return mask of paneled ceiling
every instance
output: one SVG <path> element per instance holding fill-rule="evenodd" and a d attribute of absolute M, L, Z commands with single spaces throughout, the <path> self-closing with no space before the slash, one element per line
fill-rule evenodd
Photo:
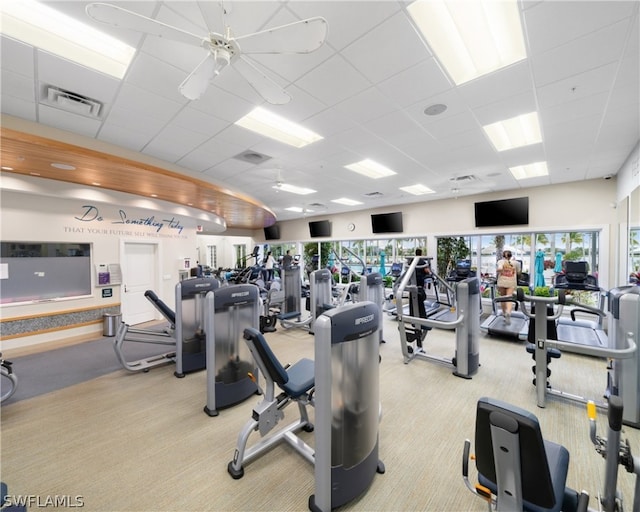
<path fill-rule="evenodd" d="M 196 201 L 198 188 L 212 194 L 210 201 L 234 198 L 224 215 L 228 226 L 258 228 L 273 221 L 401 205 L 407 203 L 499 191 L 512 198 L 519 188 L 585 180 L 615 175 L 640 138 L 640 43 L 637 1 L 519 1 L 527 53 L 527 59 L 458 87 L 448 78 L 409 18 L 406 2 L 393 0 L 355 1 L 234 1 L 227 21 L 236 36 L 318 15 L 328 20 L 328 38 L 322 48 L 308 55 L 255 55 L 253 60 L 293 97 L 289 104 L 270 106 L 232 69 L 224 69 L 199 100 L 188 101 L 177 88 L 203 57 L 206 50 L 99 24 L 101 29 L 138 49 L 126 76 L 120 81 L 4 36 L 1 42 L 1 113 L 55 128 L 164 162 L 172 173 L 181 169 L 192 188 L 164 186 L 163 199 L 212 210 Z M 299 149 L 263 137 L 233 124 L 259 104 L 320 134 L 324 139 Z M 542 143 L 497 153 L 481 126 L 536 110 L 541 121 Z M 141 2 L 112 2 L 166 23 L 206 35 L 207 28 L 195 2 Z M 110 189 L 108 174 L 116 167 L 129 176 L 125 186 L 131 192 L 149 195 L 148 171 L 163 173 L 162 169 L 91 153 L 95 181 Z M 93 118 L 46 104 L 44 92 L 51 85 L 101 102 L 100 114 Z M 372 181 L 343 167 L 368 157 L 396 171 L 396 175 Z M 508 167 L 546 160 L 549 176 L 516 181 Z M 86 1 L 47 2 L 60 11 L 93 23 L 85 13 Z M 279 182 L 315 189 L 316 193 L 301 197 L 272 187 Z M 415 197 L 398 188 L 419 182 L 436 193 Z M 446 111 L 436 116 L 425 115 L 425 108 L 435 104 L 446 104 Z M 362 202 L 359 206 L 346 206 L 331 201 L 344 196 Z M 66 180 L 80 182 L 80 173 L 64 175 Z M 238 158 L 246 152 L 264 157 Z M 301 207 L 301 213 L 289 212 L 286 207 Z M 9 161 L 3 144 L 2 165 Z"/>

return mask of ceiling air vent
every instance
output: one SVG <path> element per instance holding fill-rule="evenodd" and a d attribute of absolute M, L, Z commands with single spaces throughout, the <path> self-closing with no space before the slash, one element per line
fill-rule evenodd
<path fill-rule="evenodd" d="M 449 180 L 452 182 L 464 182 L 475 181 L 477 178 L 473 175 L 462 175 L 464 176 L 452 177 Z"/>
<path fill-rule="evenodd" d="M 272 158 L 270 156 L 253 151 L 248 150 L 241 153 L 232 157 L 252 164 L 259 164 Z"/>
<path fill-rule="evenodd" d="M 58 109 L 88 117 L 99 118 L 103 104 L 99 101 L 64 89 L 53 86 L 45 86 L 45 93 L 43 103 Z"/>
<path fill-rule="evenodd" d="M 364 196 L 368 198 L 379 198 L 383 196 L 384 195 L 380 192 L 372 192 L 368 193 L 365 193 Z"/>

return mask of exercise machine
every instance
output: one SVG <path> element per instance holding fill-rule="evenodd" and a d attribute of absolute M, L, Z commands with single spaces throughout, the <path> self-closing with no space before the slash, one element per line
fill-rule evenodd
<path fill-rule="evenodd" d="M 416 358 L 424 359 L 453 369 L 454 375 L 469 379 L 477 372 L 479 365 L 479 320 L 480 316 L 479 281 L 477 277 L 472 277 L 459 282 L 457 288 L 457 298 L 456 319 L 452 321 L 442 321 L 416 316 L 405 315 L 402 307 L 397 309 L 397 314 L 402 352 L 405 364 Z M 426 335 L 426 330 L 432 327 L 451 330 L 455 330 L 455 353 L 452 359 L 427 354 L 421 345 Z M 398 288 L 398 296 L 402 296 L 406 290 L 410 292 L 410 300 L 418 301 L 416 285 L 409 285 L 420 257 L 413 257 L 408 269 Z M 413 311 L 419 311 L 416 306 Z"/>
<path fill-rule="evenodd" d="M 186 374 L 206 369 L 206 341 L 204 332 L 205 312 L 205 297 L 208 292 L 219 288 L 219 281 L 209 278 L 196 278 L 184 280 L 178 283 L 175 288 L 176 314 L 176 358 L 174 375 L 179 378 L 183 378 Z"/>
<path fill-rule="evenodd" d="M 489 510 L 506 511 L 572 511 L 587 512 L 589 497 L 584 491 L 580 493 L 566 486 L 569 463 L 569 452 L 565 447 L 544 439 L 536 416 L 525 410 L 499 400 L 483 397 L 478 400 L 476 410 L 475 441 L 475 463 L 478 475 L 478 484 L 472 485 L 469 479 L 469 466 L 471 443 L 469 439 L 465 440 L 462 463 L 463 480 L 470 491 L 487 502 Z"/>
<path fill-rule="evenodd" d="M 190 278 L 179 282 L 175 288 L 176 312 L 172 311 L 153 291 L 149 290 L 144 294 L 170 323 L 171 328 L 160 330 L 141 329 L 133 328 L 122 321 L 118 328 L 114 342 L 114 348 L 117 358 L 123 367 L 130 372 L 147 371 L 157 366 L 171 363 L 175 363 L 176 368 L 174 373 L 176 377 L 183 377 L 187 373 L 203 370 L 205 365 L 204 308 L 204 297 L 208 291 L 218 288 L 219 280 L 212 278 Z M 168 352 L 154 355 L 135 361 L 127 361 L 124 347 L 127 342 L 169 346 L 173 349 Z"/>
<path fill-rule="evenodd" d="M 6 360 L 2 358 L 2 354 L 0 352 L 0 403 L 1 403 L 9 399 L 15 392 L 17 388 L 18 380 L 17 376 L 13 370 L 12 366 L 12 362 Z"/>
<path fill-rule="evenodd" d="M 131 372 L 148 371 L 154 367 L 175 362 L 175 348 L 176 344 L 175 337 L 175 312 L 168 307 L 152 290 L 147 290 L 144 295 L 170 324 L 158 328 L 152 329 L 135 328 L 122 321 L 118 327 L 114 341 L 114 348 L 117 359 L 125 369 Z M 172 348 L 167 352 L 156 354 L 138 360 L 128 361 L 124 350 L 125 342 L 142 343 L 157 345 L 163 345 Z"/>
<path fill-rule="evenodd" d="M 302 320 L 302 290 L 299 266 L 292 266 L 284 270 L 284 300 L 282 304 L 283 309 L 278 316 L 281 325 L 285 328 L 304 328 L 313 334 L 313 324 L 318 315 L 333 307 L 331 300 L 331 287 L 332 279 L 331 272 L 327 269 L 321 269 L 313 271 L 309 274 L 309 294 L 305 301 L 309 315 Z"/>
<path fill-rule="evenodd" d="M 258 287 L 252 284 L 239 284 L 219 288 L 208 292 L 205 298 L 205 320 L 207 387 L 207 400 L 203 411 L 210 416 L 217 416 L 219 409 L 241 402 L 258 391 L 257 381 L 258 377 L 257 367 L 243 339 L 245 329 L 258 328 L 259 322 L 261 299 Z"/>
<path fill-rule="evenodd" d="M 482 332 L 491 336 L 514 338 L 519 341 L 528 340 L 529 326 L 529 318 L 519 311 L 519 304 L 516 298 L 509 296 L 496 297 L 496 278 L 484 279 L 489 289 L 492 307 L 492 313 L 481 323 L 480 328 Z M 503 302 L 513 302 L 513 308 L 509 322 L 507 323 L 503 314 L 498 309 L 498 305 Z M 519 274 L 517 284 L 520 286 L 529 287 L 528 273 L 525 281 L 524 274 Z"/>
<path fill-rule="evenodd" d="M 393 262 L 390 271 L 389 275 L 392 279 L 393 284 L 392 291 L 389 295 L 385 296 L 385 300 L 383 308 L 383 311 L 391 315 L 395 314 L 396 312 L 397 303 L 395 293 L 397 288 L 396 284 L 401 276 L 403 268 L 403 263 L 399 262 Z"/>
<path fill-rule="evenodd" d="M 570 317 L 562 316 L 558 318 L 557 327 L 557 339 L 563 341 L 579 344 L 603 347 L 608 347 L 608 338 L 603 326 L 604 320 L 607 316 L 604 305 L 606 295 L 598 285 L 597 277 L 588 273 L 588 265 L 586 261 L 576 262 L 567 261 L 564 265 L 564 272 L 555 276 L 555 289 L 562 289 L 568 291 L 586 291 L 599 294 L 599 307 L 597 308 L 575 302 L 575 306 L 570 311 Z M 595 317 L 594 321 L 576 317 L 579 313 Z"/>
<path fill-rule="evenodd" d="M 275 356 L 263 335 L 256 329 L 245 329 L 245 339 L 266 382 L 261 401 L 254 408 L 250 419 L 240 432 L 233 459 L 226 468 L 234 479 L 243 478 L 246 466 L 282 442 L 286 442 L 306 460 L 314 465 L 315 492 L 309 499 L 309 508 L 316 512 L 327 512 L 352 500 L 366 491 L 376 473 L 384 473 L 384 466 L 378 457 L 378 427 L 380 415 L 379 392 L 379 324 L 381 320 L 378 306 L 370 302 L 362 302 L 328 310 L 317 319 L 315 327 L 315 361 L 305 358 L 285 368 Z M 284 409 L 293 402 L 298 404 L 299 418 L 288 425 L 276 428 L 284 418 Z M 299 435 L 300 431 L 314 432 L 315 440 L 313 448 Z M 247 447 L 249 436 L 257 430 L 262 437 L 253 446 Z M 308 406 L 315 406 L 315 425 L 309 421 Z M 276 384 L 281 391 L 276 397 Z"/>
<path fill-rule="evenodd" d="M 597 413 L 595 403 L 590 402 L 586 405 L 590 422 L 590 438 L 596 450 L 605 460 L 605 474 L 603 490 L 598 496 L 599 502 L 604 512 L 623 512 L 623 497 L 617 490 L 618 466 L 622 466 L 628 473 L 634 473 L 636 478 L 633 507 L 634 512 L 640 510 L 640 483 L 638 479 L 640 472 L 640 459 L 632 455 L 629 441 L 621 442 L 621 433 L 624 413 L 622 400 L 619 396 L 611 395 L 608 401 L 607 417 L 608 421 L 608 438 L 602 438 L 597 435 L 597 427 L 596 423 Z"/>
<path fill-rule="evenodd" d="M 378 429 L 380 418 L 379 383 L 379 332 L 382 319 L 380 305 L 372 302 L 360 302 L 328 311 L 317 319 L 315 345 L 315 492 L 309 499 L 309 509 L 314 512 L 328 512 L 351 501 L 366 492 L 376 474 L 385 472 L 385 466 L 379 458 L 379 442 Z"/>
<path fill-rule="evenodd" d="M 632 402 L 629 413 L 630 417 L 638 418 L 640 405 L 637 400 L 640 384 L 638 373 L 638 356 L 636 350 L 636 342 L 638 331 L 640 293 L 614 293 L 610 295 L 610 304 L 612 308 L 610 333 L 614 332 L 614 341 L 610 347 L 598 347 L 548 339 L 548 324 L 554 322 L 562 313 L 564 304 L 574 304 L 562 289 L 557 297 L 527 296 L 522 289 L 517 289 L 517 296 L 522 312 L 535 322 L 535 341 L 527 345 L 527 352 L 531 353 L 535 363 L 532 369 L 536 375 L 532 383 L 536 386 L 537 405 L 543 409 L 546 405 L 546 396 L 550 395 L 586 404 L 589 399 L 553 388 L 548 380 L 552 372 L 548 367 L 552 358 L 560 358 L 563 351 L 617 360 L 608 366 L 607 394 L 628 394 L 627 402 Z M 608 407 L 604 401 L 594 402 L 602 408 Z M 531 304 L 535 312 L 529 310 L 527 303 Z M 632 360 L 623 366 L 621 360 Z M 557 310 L 552 308 L 557 304 Z"/>

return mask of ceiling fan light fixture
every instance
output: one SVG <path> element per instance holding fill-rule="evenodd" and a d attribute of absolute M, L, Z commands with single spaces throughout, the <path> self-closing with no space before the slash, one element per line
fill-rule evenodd
<path fill-rule="evenodd" d="M 134 48 L 90 26 L 39 2 L 32 0 L 22 0 L 18 1 L 7 1 L 0 3 L 0 12 L 2 16 L 2 33 L 8 36 L 92 69 L 99 71 L 119 79 L 123 78 L 135 53 Z"/>
<path fill-rule="evenodd" d="M 300 148 L 324 138 L 312 131 L 279 115 L 273 113 L 261 107 L 257 107 L 234 123 L 237 125 L 283 143 Z"/>

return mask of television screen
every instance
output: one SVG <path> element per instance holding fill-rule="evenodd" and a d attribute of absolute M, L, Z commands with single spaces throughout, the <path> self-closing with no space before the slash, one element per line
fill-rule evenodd
<path fill-rule="evenodd" d="M 309 221 L 309 227 L 310 237 L 314 238 L 319 237 L 331 237 L 332 230 L 330 221 L 326 220 L 320 221 Z"/>
<path fill-rule="evenodd" d="M 277 224 L 273 224 L 272 226 L 264 227 L 264 234 L 265 240 L 279 240 L 280 238 L 280 226 Z"/>
<path fill-rule="evenodd" d="M 375 214 L 371 214 L 372 233 L 403 233 L 403 223 L 402 212 L 392 212 L 394 213 Z"/>
<path fill-rule="evenodd" d="M 508 226 L 513 225 L 525 225 L 529 223 L 528 201 L 528 197 L 481 202 L 475 202 L 475 221 L 476 227 Z"/>

